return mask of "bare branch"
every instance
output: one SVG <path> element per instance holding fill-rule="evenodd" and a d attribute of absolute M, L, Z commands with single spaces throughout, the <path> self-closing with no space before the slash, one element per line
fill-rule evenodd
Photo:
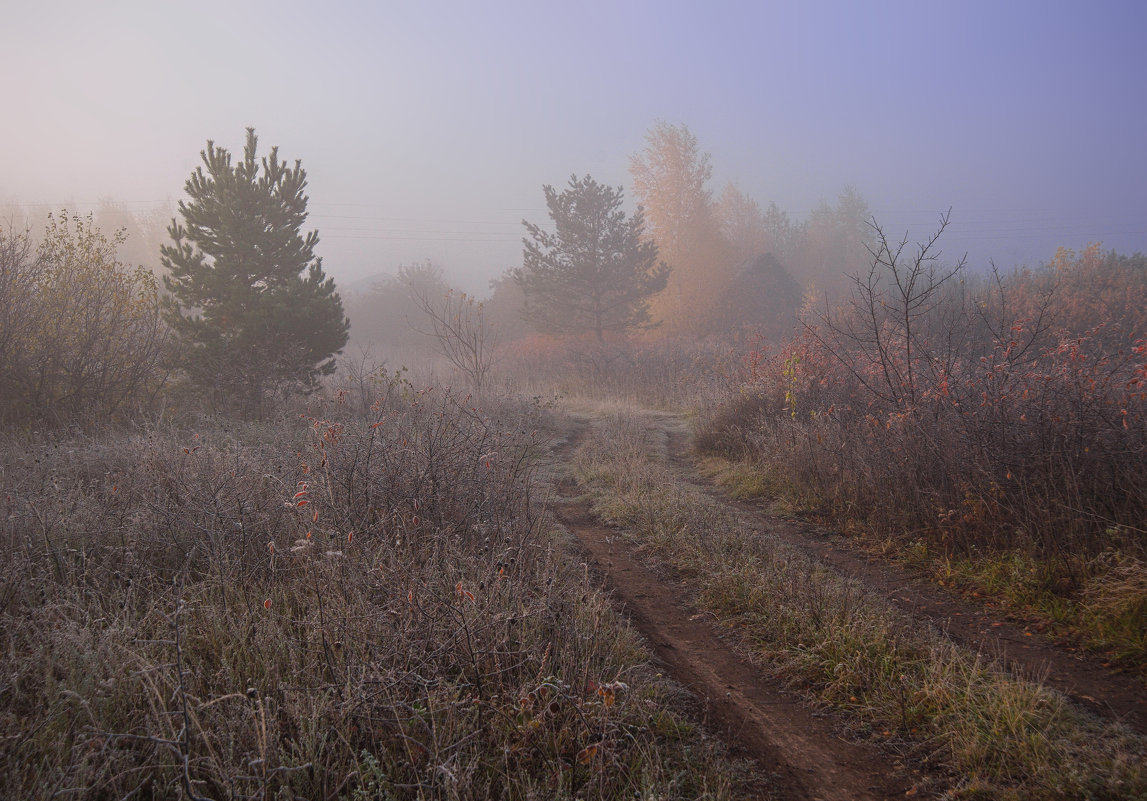
<path fill-rule="evenodd" d="M 411 296 L 416 306 L 423 314 L 424 328 L 411 324 L 415 330 L 433 339 L 442 355 L 463 374 L 474 389 L 479 392 L 486 382 L 493 364 L 497 345 L 497 333 L 495 327 L 485 319 L 484 305 L 467 294 L 451 290 L 436 298 L 427 287 L 411 283 L 410 288 Z"/>

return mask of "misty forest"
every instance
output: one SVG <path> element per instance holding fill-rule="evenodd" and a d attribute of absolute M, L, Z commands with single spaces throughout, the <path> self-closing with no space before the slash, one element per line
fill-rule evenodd
<path fill-rule="evenodd" d="M 538 212 L 522 220 L 520 258 L 478 294 L 453 283 L 451 265 L 429 258 L 379 266 L 376 279 L 340 288 L 323 263 L 323 232 L 310 223 L 307 153 L 282 153 L 252 128 L 205 144 L 169 215 L 105 201 L 89 213 L 8 206 L 0 217 L 0 654 L 0 797 L 15 799 L 679 799 L 790 798 L 1109 799 L 1147 796 L 1147 255 L 1067 242 L 1036 265 L 972 263 L 945 246 L 953 214 L 940 208 L 928 230 L 889 230 L 852 185 L 800 216 L 713 180 L 712 158 L 687 125 L 658 122 L 647 131 L 619 186 L 570 163 L 566 183 L 537 183 Z"/>

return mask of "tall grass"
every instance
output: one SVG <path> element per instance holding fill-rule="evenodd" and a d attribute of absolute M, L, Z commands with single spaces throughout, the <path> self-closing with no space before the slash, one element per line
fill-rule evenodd
<path fill-rule="evenodd" d="M 596 401 L 606 398 L 660 408 L 678 408 L 691 405 L 715 386 L 730 388 L 730 374 L 739 372 L 739 355 L 727 342 L 681 338 L 665 339 L 622 339 L 600 343 L 593 339 L 570 337 L 555 339 L 537 335 L 506 345 L 503 352 L 501 378 L 506 385 L 520 393 Z"/>
<path fill-rule="evenodd" d="M 566 556 L 545 515 L 535 471 L 546 423 L 538 407 L 511 403 L 480 406 L 475 399 L 391 383 L 371 407 L 354 410 L 346 400 L 259 424 L 206 420 L 192 429 L 166 427 L 130 433 L 4 441 L 0 475 L 5 492 L 0 546 L 0 795 L 7 798 L 531 798 L 732 797 L 738 775 L 680 715 L 680 693 L 651 670 L 638 640 Z"/>

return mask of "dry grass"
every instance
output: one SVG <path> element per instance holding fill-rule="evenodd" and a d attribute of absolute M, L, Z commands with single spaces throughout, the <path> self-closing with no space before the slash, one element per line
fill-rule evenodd
<path fill-rule="evenodd" d="M 674 408 L 693 403 L 717 386 L 726 391 L 733 380 L 730 376 L 740 374 L 739 358 L 728 344 L 716 341 L 700 341 L 684 338 L 662 339 L 621 339 L 600 343 L 592 338 L 565 337 L 553 338 L 538 335 L 506 345 L 500 367 L 500 377 L 507 385 L 522 393 L 564 398 L 587 403 L 596 403 L 605 399 L 657 408 Z"/>
<path fill-rule="evenodd" d="M 1141 757 L 1147 743 L 1123 729 L 1088 718 L 1055 692 L 1015 677 L 956 646 L 935 631 L 918 627 L 854 581 L 845 579 L 763 532 L 748 527 L 736 514 L 679 478 L 664 460 L 664 431 L 633 414 L 612 416 L 602 423 L 575 457 L 579 479 L 592 489 L 598 514 L 619 524 L 652 556 L 676 570 L 696 588 L 699 603 L 739 630 L 747 647 L 791 681 L 807 688 L 817 701 L 848 712 L 858 732 L 889 742 L 947 776 L 952 798 L 1136 798 L 1147 794 L 1147 781 Z"/>
<path fill-rule="evenodd" d="M 680 716 L 681 692 L 650 669 L 639 641 L 566 557 L 543 512 L 535 471 L 545 423 L 543 410 L 510 402 L 488 407 L 438 390 L 415 394 L 396 381 L 372 409 L 354 411 L 341 403 L 258 425 L 204 420 L 197 428 L 3 442 L 4 515 L 0 524 L 0 796 L 8 798 L 728 798 L 737 795 L 739 773 Z"/>

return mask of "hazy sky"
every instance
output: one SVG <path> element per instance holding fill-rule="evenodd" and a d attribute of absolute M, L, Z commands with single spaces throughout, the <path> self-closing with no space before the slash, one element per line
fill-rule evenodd
<path fill-rule="evenodd" d="M 0 201 L 81 206 L 110 197 L 142 210 L 179 197 L 207 139 L 241 152 L 245 126 L 255 126 L 264 150 L 277 143 L 282 157 L 301 158 L 310 178 L 311 215 L 327 270 L 343 283 L 423 258 L 433 258 L 472 291 L 520 260 L 521 219 L 545 220 L 541 184 L 563 184 L 573 172 L 629 188 L 628 161 L 657 120 L 687 124 L 713 158 L 715 192 L 731 179 L 763 205 L 774 200 L 796 218 L 852 183 L 887 227 L 922 238 L 950 205 L 953 223 L 944 252 L 1004 266 L 1048 260 L 1058 244 L 1080 249 L 1092 240 L 1125 252 L 1147 251 L 1147 10 L 1145 2 L 965 1 L 843 2 L 499 2 L 166 2 L 1 0 L 0 73 L 4 79 L 3 121 L 0 125 Z"/>

